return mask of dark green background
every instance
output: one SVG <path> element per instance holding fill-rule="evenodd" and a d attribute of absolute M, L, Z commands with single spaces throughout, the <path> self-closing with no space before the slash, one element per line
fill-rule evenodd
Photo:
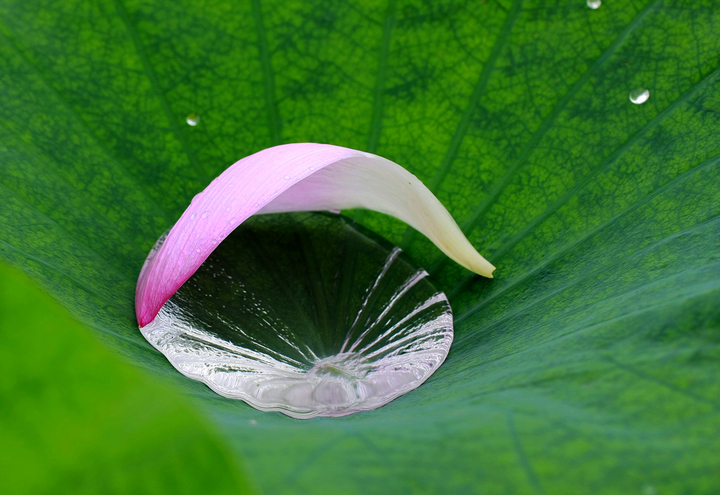
<path fill-rule="evenodd" d="M 243 460 L 251 479 L 266 493 L 715 493 L 720 491 L 720 304 L 720 1 L 610 1 L 591 11 L 583 0 L 551 1 L 157 1 L 5 0 L 0 3 L 0 256 L 29 274 L 112 347 L 156 377 L 175 384 L 218 429 L 234 455 Z M 456 341 L 446 363 L 423 387 L 377 411 L 336 419 L 297 421 L 217 397 L 202 386 L 183 379 L 141 338 L 134 319 L 133 290 L 142 261 L 159 235 L 171 226 L 195 194 L 232 162 L 270 145 L 306 141 L 324 142 L 378 153 L 403 165 L 429 185 L 462 226 L 472 243 L 498 267 L 494 281 L 476 279 L 442 259 L 438 250 L 398 222 L 374 213 L 350 212 L 361 223 L 406 249 L 450 295 L 456 318 Z M 632 105 L 627 95 L 636 86 L 651 90 L 644 105 Z M 189 112 L 202 116 L 198 127 L 184 124 Z"/>

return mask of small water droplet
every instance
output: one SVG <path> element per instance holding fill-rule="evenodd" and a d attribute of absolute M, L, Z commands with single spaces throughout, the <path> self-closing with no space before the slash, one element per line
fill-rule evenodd
<path fill-rule="evenodd" d="M 316 169 L 314 168 L 316 167 L 312 166 L 308 168 L 310 169 L 309 170 L 313 171 Z"/>
<path fill-rule="evenodd" d="M 226 212 L 230 212 L 231 211 L 231 207 L 229 206 L 228 205 L 225 209 Z"/>
<path fill-rule="evenodd" d="M 290 180 L 291 177 L 289 175 L 285 175 L 284 178 L 286 180 Z"/>
<path fill-rule="evenodd" d="M 257 421 L 253 419 L 252 419 L 249 421 L 250 425 L 254 425 L 253 426 L 257 425 Z"/>
<path fill-rule="evenodd" d="M 602 2 L 601 0 L 587 0 L 587 6 L 592 9 L 594 10 L 599 8 L 601 6 Z"/>
<path fill-rule="evenodd" d="M 637 104 L 641 104 L 645 102 L 649 99 L 650 95 L 649 90 L 642 88 L 636 88 L 630 92 L 629 98 L 632 103 Z"/>
<path fill-rule="evenodd" d="M 206 211 L 202 213 L 201 217 L 204 219 L 208 217 L 210 213 L 209 211 Z"/>
<path fill-rule="evenodd" d="M 192 126 L 196 126 L 200 121 L 200 116 L 195 113 L 191 113 L 186 117 L 186 121 L 188 125 Z"/>
<path fill-rule="evenodd" d="M 196 217 L 196 213 L 193 213 L 191 216 L 191 220 L 194 220 Z"/>
<path fill-rule="evenodd" d="M 197 253 L 200 253 L 201 251 L 200 247 L 199 249 L 198 247 L 196 250 Z"/>

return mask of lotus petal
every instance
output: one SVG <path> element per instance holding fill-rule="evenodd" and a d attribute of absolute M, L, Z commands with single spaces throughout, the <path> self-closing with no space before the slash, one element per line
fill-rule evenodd
<path fill-rule="evenodd" d="M 447 210 L 419 179 L 394 162 L 372 154 L 337 146 L 309 143 L 276 146 L 259 152 L 240 160 L 226 170 L 203 191 L 197 195 L 157 249 L 150 253 L 141 271 L 136 290 L 136 315 L 141 328 L 151 322 L 164 304 L 202 264 L 222 240 L 250 216 L 259 213 L 367 208 L 393 216 L 407 223 L 425 235 L 447 255 L 464 267 L 483 276 L 492 277 L 493 266 L 473 248 Z"/>

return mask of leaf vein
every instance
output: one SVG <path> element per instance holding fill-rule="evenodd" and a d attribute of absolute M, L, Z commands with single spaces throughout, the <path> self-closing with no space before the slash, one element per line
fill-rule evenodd
<path fill-rule="evenodd" d="M 532 467 L 519 439 L 515 424 L 514 415 L 511 413 L 507 413 L 507 419 L 508 427 L 513 445 L 521 465 L 529 482 L 537 493 L 545 493 L 540 484 L 536 474 Z"/>
<path fill-rule="evenodd" d="M 560 100 L 553 109 L 551 113 L 546 117 L 505 173 L 499 182 L 491 191 L 489 195 L 471 215 L 468 221 L 463 225 L 462 229 L 467 235 L 472 231 L 509 184 L 512 177 L 527 161 L 537 145 L 551 128 L 557 118 L 582 87 L 588 82 L 590 78 L 623 44 L 631 33 L 638 27 L 649 13 L 656 8 L 661 0 L 655 0 L 646 6 L 627 26 L 595 62 L 592 67 L 583 74 Z"/>
<path fill-rule="evenodd" d="M 578 239 L 555 253 L 548 258 L 541 264 L 517 278 L 508 285 L 488 298 L 482 301 L 457 318 L 457 322 L 466 317 L 470 314 L 480 309 L 490 302 L 520 283 L 524 282 L 556 261 L 573 249 L 596 234 L 613 225 L 621 219 L 657 197 L 681 183 L 696 173 L 697 173 L 720 163 L 720 155 L 716 155 L 708 160 L 678 176 L 630 206 L 622 212 L 615 215 L 593 229 Z M 450 291 L 450 293 L 454 293 L 462 286 L 476 277 L 470 276 L 466 280 Z"/>
<path fill-rule="evenodd" d="M 275 85 L 274 74 L 271 62 L 266 30 L 265 28 L 260 0 L 252 0 L 252 8 L 258 40 L 258 48 L 261 65 L 264 84 L 266 109 L 268 116 L 268 123 L 272 146 L 282 144 L 281 129 L 281 123 L 278 106 L 275 93 Z"/>
<path fill-rule="evenodd" d="M 481 71 L 468 104 L 458 124 L 438 170 L 427 186 L 432 192 L 436 193 L 449 173 L 451 169 L 463 140 L 470 126 L 471 119 L 480 100 L 484 94 L 491 75 L 494 71 L 500 54 L 509 40 L 512 29 L 520 14 L 523 0 L 515 0 L 488 58 Z M 409 226 L 405 232 L 401 241 L 401 246 L 407 247 L 418 232 Z"/>
<path fill-rule="evenodd" d="M 531 221 L 495 253 L 492 259 L 495 263 L 511 250 L 529 234 L 533 231 L 586 186 L 598 174 L 609 169 L 629 149 L 635 144 L 649 131 L 656 127 L 669 115 L 682 104 L 717 77 L 720 73 L 720 67 L 704 79 L 696 84 L 667 107 L 646 125 L 632 136 L 619 148 L 605 159 L 559 198 L 552 203 L 546 210 Z"/>
<path fill-rule="evenodd" d="M 156 73 L 139 36 L 138 32 L 135 26 L 131 21 L 127 11 L 121 0 L 113 0 L 118 16 L 123 23 L 144 68 L 144 72 L 150 83 L 154 93 L 160 104 L 170 127 L 186 156 L 189 165 L 194 165 L 196 161 L 191 149 L 179 127 L 177 120 L 161 87 Z"/>
<path fill-rule="evenodd" d="M 4 37 L 7 43 L 18 55 L 22 60 L 35 74 L 39 78 L 43 85 L 49 89 L 58 100 L 75 119 L 88 133 L 91 139 L 107 154 L 110 159 L 118 165 L 120 170 L 124 173 L 132 183 L 146 191 L 146 197 L 151 206 L 161 213 L 163 217 L 167 217 L 167 212 L 158 204 L 152 199 L 151 195 L 147 194 L 148 187 L 146 183 L 138 181 L 129 171 L 127 167 L 107 146 L 104 142 L 100 141 L 92 131 L 90 126 L 80 114 L 48 80 L 40 70 L 29 60 L 25 54 L 16 44 L 4 31 L 7 27 L 3 26 L 0 30 L 0 34 Z"/>
<path fill-rule="evenodd" d="M 371 153 L 375 153 L 378 147 L 381 132 L 384 109 L 384 103 L 385 85 L 387 69 L 387 62 L 392 34 L 396 21 L 397 0 L 389 0 L 386 17 L 383 27 L 383 34 L 378 63 L 378 69 L 375 86 L 373 92 L 373 104 L 371 122 L 367 147 L 367 151 Z"/>

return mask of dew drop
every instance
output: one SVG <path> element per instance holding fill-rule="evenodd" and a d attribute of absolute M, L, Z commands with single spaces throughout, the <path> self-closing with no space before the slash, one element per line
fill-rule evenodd
<path fill-rule="evenodd" d="M 314 171 L 315 169 L 315 167 L 314 166 L 310 166 L 309 169 L 309 170 Z"/>
<path fill-rule="evenodd" d="M 285 175 L 284 178 L 285 180 L 289 180 L 292 178 L 288 175 Z"/>
<path fill-rule="evenodd" d="M 587 0 L 587 5 L 589 8 L 594 10 L 599 8 L 601 6 L 602 2 L 601 0 Z"/>
<path fill-rule="evenodd" d="M 186 121 L 188 125 L 193 126 L 197 126 L 200 121 L 200 116 L 195 113 L 191 113 L 186 117 Z"/>
<path fill-rule="evenodd" d="M 650 95 L 649 90 L 642 88 L 636 88 L 630 92 L 629 97 L 630 101 L 635 104 L 641 104 L 645 102 L 649 99 Z"/>
<path fill-rule="evenodd" d="M 254 426 L 257 425 L 257 421 L 255 419 L 251 419 L 250 421 L 249 419 L 249 424 Z"/>
<path fill-rule="evenodd" d="M 196 217 L 196 213 L 193 213 L 190 218 L 192 220 L 194 220 Z"/>
<path fill-rule="evenodd" d="M 427 272 L 404 257 L 399 249 L 341 217 L 310 213 L 253 216 L 227 237 L 188 281 L 171 297 L 154 320 L 140 331 L 184 375 L 203 382 L 221 396 L 242 400 L 262 411 L 278 411 L 293 417 L 340 416 L 375 409 L 420 386 L 444 362 L 453 339 L 452 313 L 446 296 L 427 281 Z"/>
<path fill-rule="evenodd" d="M 206 211 L 202 213 L 201 218 L 205 219 L 206 218 L 208 217 L 210 213 L 209 211 Z"/>

